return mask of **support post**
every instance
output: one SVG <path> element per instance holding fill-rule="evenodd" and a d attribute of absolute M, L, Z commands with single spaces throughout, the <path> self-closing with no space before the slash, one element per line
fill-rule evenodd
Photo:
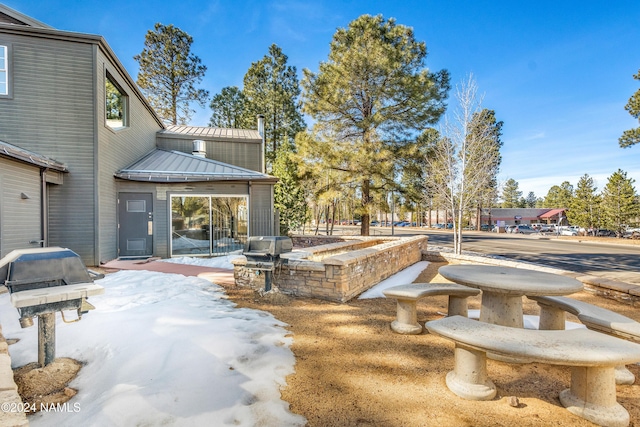
<path fill-rule="evenodd" d="M 42 368 L 53 362 L 55 358 L 55 312 L 38 315 L 38 365 Z"/>

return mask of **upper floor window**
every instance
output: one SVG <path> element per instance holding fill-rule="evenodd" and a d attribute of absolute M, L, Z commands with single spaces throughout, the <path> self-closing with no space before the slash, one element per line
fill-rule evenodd
<path fill-rule="evenodd" d="M 106 125 L 114 129 L 128 127 L 128 96 L 114 81 L 107 73 L 105 80 L 105 86 L 106 102 L 105 106 L 106 112 Z"/>
<path fill-rule="evenodd" d="M 9 69 L 8 50 L 7 46 L 0 45 L 0 95 L 9 95 Z"/>

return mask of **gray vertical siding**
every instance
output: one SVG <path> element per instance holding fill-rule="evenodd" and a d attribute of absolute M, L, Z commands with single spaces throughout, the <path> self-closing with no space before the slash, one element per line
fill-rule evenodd
<path fill-rule="evenodd" d="M 94 264 L 94 219 L 93 186 L 94 179 L 93 150 L 94 132 L 93 127 L 95 115 L 93 97 L 94 66 L 92 52 L 93 45 L 89 43 L 14 35 L 0 34 L 0 43 L 7 40 L 12 44 L 13 94 L 12 99 L 0 99 L 0 139 L 28 150 L 34 151 L 68 165 L 70 173 L 65 176 L 64 185 L 50 187 L 49 245 L 68 247 L 82 255 L 84 262 Z"/>
<path fill-rule="evenodd" d="M 250 213 L 251 217 L 250 222 L 250 235 L 255 236 L 265 235 L 264 236 L 277 234 L 273 226 L 273 185 L 252 183 L 250 193 Z"/>
<path fill-rule="evenodd" d="M 241 141 L 220 141 L 204 139 L 206 148 L 206 157 L 210 159 L 256 171 L 261 171 L 260 143 Z M 198 137 L 185 135 L 173 135 L 170 137 L 159 135 L 157 139 L 157 147 L 168 150 L 173 150 L 188 153 L 193 153 L 193 139 L 203 139 Z"/>
<path fill-rule="evenodd" d="M 40 244 L 31 244 L 30 241 L 36 241 L 41 239 L 41 217 L 40 172 L 39 168 L 0 157 L 0 259 L 13 250 L 38 247 Z M 28 195 L 28 199 L 21 198 L 21 193 Z"/>
<path fill-rule="evenodd" d="M 98 223 L 99 252 L 97 262 L 104 262 L 117 258 L 117 186 L 114 176 L 115 172 L 131 164 L 151 151 L 156 148 L 156 134 L 161 128 L 154 118 L 136 96 L 134 90 L 109 61 L 103 52 L 99 49 L 97 57 L 96 77 L 97 85 L 97 94 L 96 101 L 98 138 L 97 159 L 98 168 L 97 184 L 98 190 L 97 195 L 99 204 Z M 129 127 L 122 129 L 114 130 L 105 125 L 105 77 L 107 70 L 109 74 L 128 96 L 129 108 Z"/>

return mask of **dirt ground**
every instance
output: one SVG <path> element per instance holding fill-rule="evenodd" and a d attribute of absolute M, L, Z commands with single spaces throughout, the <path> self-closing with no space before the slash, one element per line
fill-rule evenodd
<path fill-rule="evenodd" d="M 228 297 L 240 306 L 268 311 L 278 319 L 288 324 L 294 340 L 291 348 L 296 358 L 295 373 L 286 378 L 287 384 L 282 390 L 282 399 L 290 403 L 290 410 L 307 418 L 309 427 L 352 426 L 398 427 L 423 426 L 507 426 L 590 426 L 594 424 L 570 413 L 560 405 L 558 394 L 570 385 L 570 370 L 566 367 L 538 364 L 509 364 L 488 360 L 489 376 L 499 389 L 495 400 L 481 402 L 469 401 L 459 398 L 449 391 L 445 384 L 445 374 L 453 368 L 453 344 L 448 340 L 427 334 L 406 336 L 393 333 L 388 325 L 395 319 L 396 304 L 394 300 L 380 299 L 354 300 L 343 304 L 304 298 L 291 298 L 281 294 L 268 294 L 263 297 L 248 288 L 226 287 Z M 70 399 L 76 391 L 67 387 L 81 366 L 71 359 L 58 359 L 43 370 L 32 364 L 15 370 L 14 375 L 24 402 L 62 403 Z M 632 386 L 617 386 L 618 401 L 630 412 L 631 426 L 640 427 L 640 379 Z M 639 309 L 581 291 L 572 297 L 613 310 L 640 321 Z M 447 309 L 447 296 L 423 299 L 418 305 L 419 323 L 444 316 Z M 436 271 L 444 263 L 431 263 L 415 282 L 447 282 Z M 538 314 L 537 304 L 526 301 L 524 309 L 526 314 Z M 480 298 L 470 298 L 470 309 L 479 308 Z M 640 378 L 640 365 L 633 365 L 628 368 Z"/>
<path fill-rule="evenodd" d="M 304 298 L 290 298 L 280 294 L 276 297 L 260 297 L 256 292 L 242 288 L 227 288 L 228 296 L 240 306 L 268 311 L 280 320 L 287 323 L 294 339 L 291 349 L 296 357 L 295 373 L 287 377 L 287 386 L 282 389 L 282 399 L 290 403 L 290 410 L 307 418 L 309 426 L 374 426 L 378 427 L 437 426 L 589 426 L 593 424 L 568 412 L 560 403 L 558 395 L 571 384 L 569 367 L 540 364 L 510 364 L 488 360 L 488 374 L 499 390 L 495 400 L 481 402 L 464 400 L 451 393 L 445 385 L 445 374 L 453 368 L 453 342 L 431 335 L 404 336 L 393 333 L 388 325 L 395 318 L 396 301 L 383 299 L 354 300 L 343 304 Z M 640 379 L 633 385 L 617 386 L 618 401 L 630 412 L 632 426 L 640 427 Z M 418 304 L 419 323 L 444 316 L 447 309 L 447 296 L 427 298 Z M 638 310 L 618 302 L 582 292 L 572 297 L 613 310 L 640 321 Z M 447 282 L 436 273 L 442 263 L 432 263 L 415 282 Z M 525 302 L 525 314 L 538 314 L 537 304 Z M 640 378 L 640 365 L 633 365 L 628 368 Z M 470 308 L 479 308 L 479 298 L 471 298 Z M 518 406 L 511 406 L 513 397 L 517 398 Z"/>

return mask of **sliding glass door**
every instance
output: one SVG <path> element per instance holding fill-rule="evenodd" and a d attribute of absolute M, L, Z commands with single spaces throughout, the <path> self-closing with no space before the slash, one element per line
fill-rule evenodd
<path fill-rule="evenodd" d="M 171 197 L 171 222 L 172 226 L 171 249 L 171 256 L 189 255 L 214 256 L 223 255 L 242 250 L 248 234 L 248 218 L 247 197 L 237 196 L 180 195 Z"/>

